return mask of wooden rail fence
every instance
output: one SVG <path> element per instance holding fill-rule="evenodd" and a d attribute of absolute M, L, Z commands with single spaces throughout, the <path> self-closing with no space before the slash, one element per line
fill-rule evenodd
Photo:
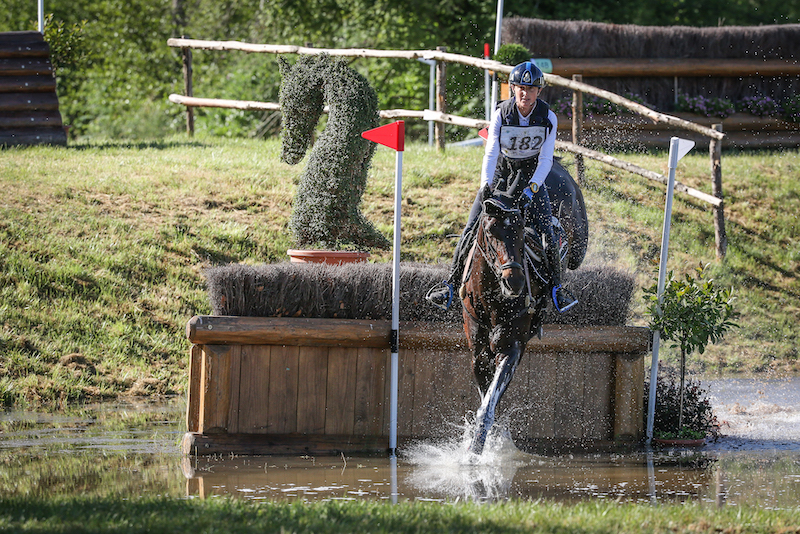
<path fill-rule="evenodd" d="M 170 38 L 167 45 L 182 49 L 184 59 L 185 95 L 169 95 L 170 101 L 187 107 L 187 132 L 193 134 L 193 107 L 214 107 L 253 110 L 280 110 L 279 104 L 249 101 L 197 98 L 192 95 L 191 66 L 191 49 L 220 50 L 236 50 L 251 53 L 292 54 L 316 55 L 325 53 L 333 56 L 375 58 L 425 59 L 442 63 L 451 62 L 508 74 L 513 67 L 491 60 L 449 53 L 443 50 L 411 50 L 327 49 L 289 45 L 255 44 L 236 41 L 212 41 L 181 38 Z M 714 214 L 716 258 L 723 261 L 727 247 L 727 239 L 724 226 L 724 205 L 721 176 L 721 142 L 725 137 L 721 124 L 708 126 L 689 121 L 682 118 L 658 112 L 611 92 L 583 83 L 582 75 L 598 76 L 586 63 L 579 63 L 575 60 L 554 60 L 554 70 L 565 73 L 580 70 L 571 80 L 555 74 L 544 73 L 548 84 L 570 88 L 576 96 L 573 101 L 573 117 L 582 117 L 581 95 L 585 93 L 606 99 L 658 124 L 691 131 L 708 139 L 713 191 L 712 196 L 678 183 L 675 189 L 711 204 Z M 667 177 L 613 157 L 580 146 L 582 118 L 573 120 L 573 143 L 557 142 L 557 149 L 575 154 L 578 171 L 578 181 L 582 180 L 583 157 L 587 157 L 665 184 Z M 413 118 L 479 129 L 488 126 L 488 121 L 455 116 L 444 113 L 444 88 L 444 84 L 437 80 L 437 110 L 384 110 L 379 113 L 384 119 Z M 795 63 L 776 60 L 760 62 L 729 60 L 725 62 L 727 75 L 732 71 L 752 74 L 751 68 L 781 70 L 800 68 Z M 649 61 L 638 66 L 653 72 L 666 69 L 672 74 L 689 72 L 694 62 L 682 68 L 674 61 Z M 437 146 L 444 149 L 444 136 L 440 133 L 437 137 Z"/>

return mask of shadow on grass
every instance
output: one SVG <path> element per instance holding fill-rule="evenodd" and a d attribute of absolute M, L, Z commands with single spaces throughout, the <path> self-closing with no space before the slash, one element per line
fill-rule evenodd
<path fill-rule="evenodd" d="M 178 148 L 193 148 L 208 147 L 214 145 L 194 140 L 178 141 L 150 140 L 146 141 L 119 140 L 121 141 L 87 142 L 68 145 L 67 149 L 79 151 L 86 150 L 130 149 L 136 149 L 140 150 L 149 149 L 164 150 Z"/>

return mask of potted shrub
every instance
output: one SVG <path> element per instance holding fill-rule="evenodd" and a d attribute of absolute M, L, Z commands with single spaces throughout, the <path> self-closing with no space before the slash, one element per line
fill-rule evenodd
<path fill-rule="evenodd" d="M 379 126 L 379 118 L 376 93 L 366 79 L 341 60 L 334 60 L 325 54 L 317 56 L 301 56 L 293 66 L 279 57 L 282 80 L 280 92 L 280 102 L 282 113 L 282 142 L 281 159 L 290 165 L 300 162 L 312 141 L 320 117 L 326 105 L 328 109 L 327 124 L 314 144 L 305 169 L 297 186 L 290 225 L 297 250 L 289 251 L 307 256 L 318 255 L 301 252 L 310 249 L 333 250 L 337 264 L 345 253 L 349 252 L 363 260 L 366 248 L 389 248 L 389 242 L 361 213 L 360 207 L 375 144 L 361 137 L 362 132 Z"/>
<path fill-rule="evenodd" d="M 506 43 L 500 47 L 492 59 L 505 65 L 514 66 L 520 63 L 531 60 L 531 54 L 529 50 L 522 45 L 515 43 Z M 501 99 L 506 100 L 509 96 L 508 75 L 503 73 L 495 73 L 498 80 L 501 84 Z"/>
<path fill-rule="evenodd" d="M 714 440 L 719 436 L 720 426 L 713 412 L 706 390 L 696 381 L 690 378 L 681 388 L 677 370 L 660 365 L 658 373 L 653 431 L 654 441 L 664 444 L 697 446 L 703 444 L 707 438 Z M 650 384 L 647 380 L 644 390 L 644 413 L 646 426 L 647 408 Z"/>
<path fill-rule="evenodd" d="M 713 279 L 704 280 L 705 268 L 701 265 L 696 269 L 697 277 L 687 273 L 683 280 L 674 278 L 672 271 L 668 274 L 664 290 L 662 302 L 659 306 L 656 284 L 644 290 L 644 297 L 648 304 L 647 311 L 651 318 L 648 326 L 651 330 L 659 332 L 661 339 L 672 342 L 671 346 L 680 350 L 680 382 L 678 390 L 679 409 L 677 423 L 674 428 L 675 434 L 680 434 L 685 424 L 684 415 L 687 390 L 685 382 L 686 357 L 696 350 L 702 354 L 708 343 L 715 343 L 720 340 L 728 330 L 737 326 L 733 321 L 738 315 L 732 307 L 732 289 L 715 286 Z M 658 397 L 655 405 L 658 411 Z"/>

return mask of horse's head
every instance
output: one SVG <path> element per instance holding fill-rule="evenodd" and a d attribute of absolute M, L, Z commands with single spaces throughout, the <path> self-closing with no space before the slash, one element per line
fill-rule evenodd
<path fill-rule="evenodd" d="M 325 68 L 331 64 L 328 55 L 320 56 L 301 56 L 294 66 L 279 56 L 278 60 L 282 79 L 279 96 L 282 116 L 282 139 L 281 160 L 290 164 L 296 164 L 303 158 L 311 142 L 314 130 L 322 113 L 324 105 L 323 87 L 325 80 Z"/>
<path fill-rule="evenodd" d="M 500 195 L 495 195 L 487 198 L 483 201 L 484 215 L 482 223 L 485 236 L 486 256 L 498 278 L 502 295 L 506 298 L 515 298 L 522 294 L 526 283 L 525 273 L 522 263 L 524 259 L 524 217 L 520 209 L 514 206 L 507 197 Z"/>

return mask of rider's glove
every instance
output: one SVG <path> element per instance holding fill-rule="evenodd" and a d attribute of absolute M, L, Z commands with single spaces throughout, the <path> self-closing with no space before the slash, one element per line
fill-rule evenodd
<path fill-rule="evenodd" d="M 534 193 L 538 192 L 539 186 L 535 183 L 532 182 L 528 184 L 528 186 L 523 191 L 523 193 L 527 198 L 529 201 L 532 200 Z"/>

